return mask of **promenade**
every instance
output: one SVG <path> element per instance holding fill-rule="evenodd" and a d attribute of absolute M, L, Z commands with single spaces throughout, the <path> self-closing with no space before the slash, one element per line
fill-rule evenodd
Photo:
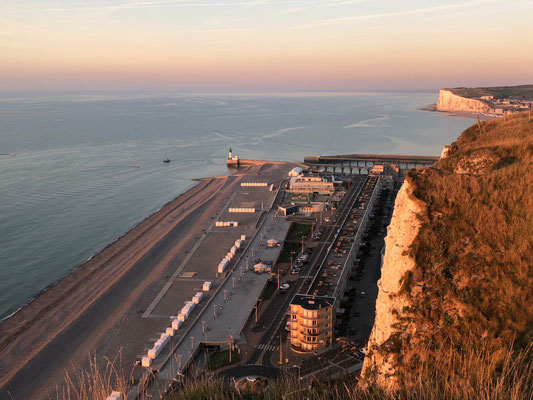
<path fill-rule="evenodd" d="M 264 165 L 241 169 L 231 176 L 204 181 L 158 211 L 39 297 L 14 316 L 0 324 L 1 341 L 0 352 L 0 398 L 20 398 L 45 399 L 64 391 L 66 373 L 75 378 L 96 359 L 98 367 L 104 371 L 108 360 L 114 360 L 114 366 L 120 375 L 138 377 L 146 370 L 134 364 L 135 360 L 152 346 L 154 337 L 170 325 L 170 317 L 177 314 L 184 301 L 189 300 L 205 280 L 214 280 L 214 290 L 221 285 L 224 277 L 216 278 L 216 266 L 235 240 L 243 233 L 250 239 L 256 230 L 262 207 L 267 208 L 275 193 L 266 188 L 244 188 L 239 183 L 260 180 L 275 183 L 285 179 L 293 164 Z M 233 214 L 227 212 L 229 207 L 255 207 L 258 211 L 252 214 Z M 235 228 L 214 227 L 215 220 L 233 220 L 237 217 L 240 225 Z"/>

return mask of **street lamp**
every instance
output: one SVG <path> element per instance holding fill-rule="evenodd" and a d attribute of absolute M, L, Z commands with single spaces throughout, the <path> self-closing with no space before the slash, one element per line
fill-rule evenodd
<path fill-rule="evenodd" d="M 178 374 L 179 374 L 183 373 L 181 371 L 181 364 L 182 354 L 177 354 L 178 360 Z"/>
<path fill-rule="evenodd" d="M 202 327 L 202 332 L 205 336 L 206 332 L 206 321 L 204 320 L 201 321 Z"/>
<path fill-rule="evenodd" d="M 293 366 L 294 368 L 298 368 L 298 380 L 301 380 L 301 365 L 298 365 L 294 364 Z"/>
<path fill-rule="evenodd" d="M 293 251 L 291 251 L 291 255 L 290 259 L 291 263 L 290 265 L 291 267 L 291 271 L 293 268 L 293 256 L 295 252 Z"/>
<path fill-rule="evenodd" d="M 219 307 L 215 304 L 213 304 L 214 316 L 215 320 L 217 317 L 217 307 Z"/>
<path fill-rule="evenodd" d="M 195 349 L 194 348 L 194 341 L 195 337 L 194 336 L 190 336 L 191 344 L 191 350 Z"/>
<path fill-rule="evenodd" d="M 258 303 L 263 300 L 258 298 L 256 299 L 255 310 L 255 321 L 256 325 L 258 321 L 258 308 L 259 304 Z"/>

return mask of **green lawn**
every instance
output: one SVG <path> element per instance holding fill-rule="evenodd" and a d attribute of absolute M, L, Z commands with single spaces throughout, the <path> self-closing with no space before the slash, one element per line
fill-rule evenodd
<path fill-rule="evenodd" d="M 221 350 L 223 351 L 218 351 L 212 354 L 210 357 L 208 365 L 209 370 L 215 370 L 224 366 L 230 365 L 229 358 L 229 350 Z M 239 360 L 239 355 L 237 351 L 233 349 L 231 357 L 232 357 L 231 364 L 237 363 Z"/>
<path fill-rule="evenodd" d="M 291 228 L 291 229 L 287 235 L 286 240 L 291 241 L 300 241 L 302 236 L 306 238 L 310 235 L 312 227 L 312 225 L 308 224 L 295 223 Z"/>
<path fill-rule="evenodd" d="M 289 263 L 291 259 L 291 252 L 294 252 L 293 257 L 293 261 L 295 260 L 299 253 L 301 249 L 301 244 L 297 242 L 285 242 L 283 246 L 283 248 L 279 257 L 278 262 L 283 263 Z"/>

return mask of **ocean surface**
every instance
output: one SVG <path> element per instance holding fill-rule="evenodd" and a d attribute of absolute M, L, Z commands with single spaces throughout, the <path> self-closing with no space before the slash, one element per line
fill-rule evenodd
<path fill-rule="evenodd" d="M 354 153 L 385 153 L 439 155 L 443 145 L 451 143 L 474 120 L 419 110 L 437 99 L 438 91 L 431 93 L 389 93 L 242 95 L 212 95 L 84 93 L 0 93 L 0 319 L 10 315 L 38 294 L 165 204 L 194 185 L 193 178 L 227 174 L 225 161 L 229 147 L 242 158 L 300 161 L 307 155 L 328 155 Z M 172 163 L 162 163 L 163 158 L 170 158 Z"/>

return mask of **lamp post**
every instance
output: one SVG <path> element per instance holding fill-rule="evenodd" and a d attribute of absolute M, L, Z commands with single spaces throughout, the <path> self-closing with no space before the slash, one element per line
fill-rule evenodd
<path fill-rule="evenodd" d="M 291 251 L 290 263 L 291 271 L 293 268 L 293 256 L 295 252 L 293 251 Z"/>
<path fill-rule="evenodd" d="M 301 380 L 301 366 L 299 365 L 294 364 L 293 366 L 294 368 L 298 368 L 298 380 Z"/>
<path fill-rule="evenodd" d="M 205 337 L 206 333 L 206 321 L 204 320 L 201 321 L 202 327 L 202 332 L 204 335 Z"/>
<path fill-rule="evenodd" d="M 190 336 L 191 344 L 191 350 L 195 349 L 194 348 L 194 341 L 195 337 L 194 336 Z"/>
<path fill-rule="evenodd" d="M 229 362 L 231 365 L 232 359 L 233 341 L 233 336 L 231 335 L 228 336 L 230 346 L 229 347 Z"/>
<path fill-rule="evenodd" d="M 258 321 L 258 310 L 259 302 L 262 301 L 262 300 L 258 298 L 256 299 L 255 308 L 255 321 L 256 325 Z"/>
<path fill-rule="evenodd" d="M 181 364 L 182 354 L 177 354 L 178 360 L 178 373 L 179 375 L 182 374 L 181 369 Z"/>
<path fill-rule="evenodd" d="M 217 307 L 219 307 L 215 304 L 213 304 L 214 316 L 214 318 L 217 318 Z"/>

